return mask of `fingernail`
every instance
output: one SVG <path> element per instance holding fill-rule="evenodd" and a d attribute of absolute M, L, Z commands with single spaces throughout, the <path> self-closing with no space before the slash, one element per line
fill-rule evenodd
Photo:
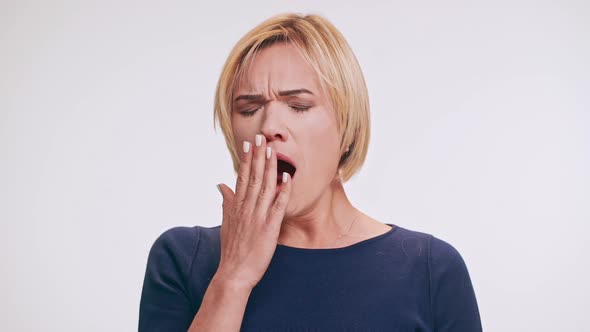
<path fill-rule="evenodd" d="M 283 172 L 282 177 L 282 183 L 286 183 L 288 178 L 288 174 L 287 172 Z"/>
<path fill-rule="evenodd" d="M 248 141 L 244 141 L 243 144 L 243 151 L 244 153 L 248 153 L 250 149 L 250 143 Z"/>
<path fill-rule="evenodd" d="M 255 142 L 257 147 L 261 146 L 262 142 L 262 135 L 258 134 L 255 137 Z"/>
<path fill-rule="evenodd" d="M 266 150 L 266 159 L 270 159 L 271 155 L 271 147 L 267 147 Z"/>
<path fill-rule="evenodd" d="M 222 193 L 220 184 L 217 184 L 216 186 L 220 193 L 223 195 Z"/>

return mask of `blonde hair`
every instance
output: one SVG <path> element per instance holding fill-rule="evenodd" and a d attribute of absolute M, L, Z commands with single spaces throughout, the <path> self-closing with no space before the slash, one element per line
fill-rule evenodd
<path fill-rule="evenodd" d="M 288 42 L 297 49 L 318 75 L 322 91 L 326 93 L 336 113 L 338 130 L 340 134 L 340 144 L 341 158 L 338 166 L 342 182 L 348 181 L 362 166 L 366 158 L 370 134 L 370 111 L 367 87 L 359 64 L 352 50 L 343 36 L 328 20 L 316 14 L 304 15 L 293 13 L 286 13 L 273 16 L 256 26 L 238 41 L 230 53 L 224 65 L 217 85 L 214 104 L 214 129 L 218 121 L 233 161 L 234 170 L 237 174 L 239 166 L 239 159 L 234 142 L 231 120 L 233 90 L 250 66 L 257 51 L 279 42 Z"/>

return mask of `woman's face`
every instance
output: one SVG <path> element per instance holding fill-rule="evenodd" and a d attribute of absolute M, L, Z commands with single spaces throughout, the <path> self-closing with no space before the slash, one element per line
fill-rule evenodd
<path fill-rule="evenodd" d="M 232 128 L 235 139 L 236 151 L 241 151 L 243 141 L 254 142 L 255 134 L 263 134 L 279 160 L 281 153 L 294 163 L 296 170 L 292 180 L 292 192 L 286 216 L 293 216 L 306 211 L 328 187 L 337 174 L 340 155 L 336 115 L 327 97 L 321 93 L 317 75 L 293 46 L 287 43 L 280 43 L 261 50 L 254 59 L 249 70 L 233 92 L 234 100 L 232 112 Z"/>

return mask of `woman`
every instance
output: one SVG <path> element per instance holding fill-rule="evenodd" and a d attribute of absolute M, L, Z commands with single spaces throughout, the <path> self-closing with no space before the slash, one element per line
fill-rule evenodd
<path fill-rule="evenodd" d="M 363 75 L 354 55 L 344 38 L 330 22 L 318 15 L 283 14 L 270 18 L 245 35 L 233 49 L 222 71 L 215 98 L 215 118 L 220 124 L 237 173 L 236 193 L 224 184 L 218 186 L 223 198 L 223 222 L 217 227 L 178 227 L 167 231 L 158 238 L 150 251 L 140 306 L 139 331 L 333 331 L 356 330 L 391 331 L 481 331 L 481 326 L 477 303 L 467 269 L 459 253 L 449 244 L 430 235 L 377 221 L 355 208 L 348 200 L 343 185 L 364 164 L 369 140 L 369 101 Z"/>

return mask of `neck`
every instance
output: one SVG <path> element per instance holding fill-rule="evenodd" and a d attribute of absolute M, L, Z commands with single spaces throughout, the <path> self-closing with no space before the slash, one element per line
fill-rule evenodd
<path fill-rule="evenodd" d="M 296 215 L 290 216 L 285 216 L 282 224 L 278 242 L 282 244 L 298 247 L 311 248 L 320 248 L 334 244 L 339 235 L 347 233 L 350 230 L 353 234 L 355 226 L 359 225 L 360 221 L 355 219 L 360 219 L 361 213 L 349 201 L 344 190 L 342 182 L 337 177 L 313 204 Z M 352 222 L 355 221 L 352 229 L 350 229 Z"/>

